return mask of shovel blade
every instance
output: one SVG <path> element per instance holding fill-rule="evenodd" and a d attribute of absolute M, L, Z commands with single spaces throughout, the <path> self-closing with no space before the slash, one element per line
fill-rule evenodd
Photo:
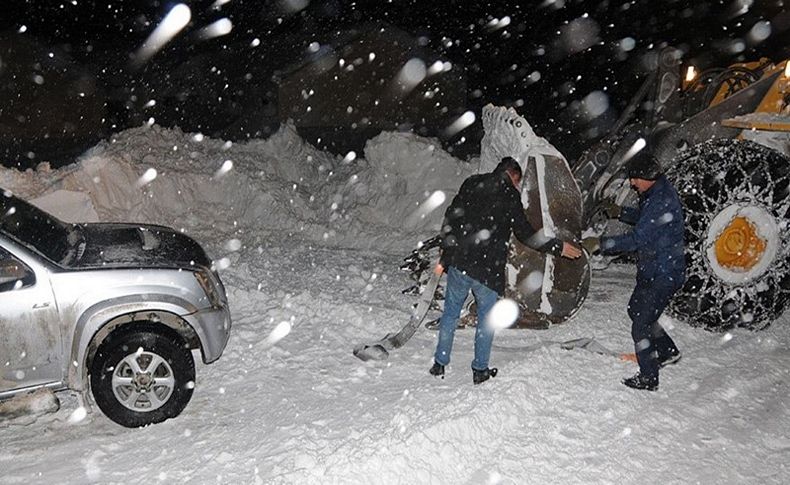
<path fill-rule="evenodd" d="M 380 344 L 369 344 L 367 345 L 363 345 L 358 347 L 353 350 L 354 355 L 363 361 L 374 360 L 386 360 L 390 353 Z"/>

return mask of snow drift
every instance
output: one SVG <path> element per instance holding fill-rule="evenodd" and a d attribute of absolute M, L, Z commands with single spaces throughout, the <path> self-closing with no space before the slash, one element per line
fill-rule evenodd
<path fill-rule="evenodd" d="M 156 223 L 171 226 L 188 233 L 205 232 L 257 245 L 275 241 L 296 240 L 334 246 L 404 251 L 423 238 L 437 233 L 447 201 L 424 210 L 424 202 L 437 191 L 452 193 L 478 166 L 458 160 L 443 151 L 438 141 L 404 133 L 383 133 L 367 142 L 363 159 L 352 152 L 342 158 L 318 150 L 302 140 L 291 123 L 285 125 L 269 139 L 234 144 L 152 125 L 127 130 L 87 151 L 75 164 L 53 171 L 44 163 L 34 171 L 0 170 L 0 185 L 71 222 L 90 220 Z M 74 193 L 87 194 L 88 201 Z"/>

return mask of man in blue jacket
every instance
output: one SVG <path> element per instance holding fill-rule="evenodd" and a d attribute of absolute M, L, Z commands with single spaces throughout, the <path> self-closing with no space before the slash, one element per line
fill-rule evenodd
<path fill-rule="evenodd" d="M 681 288 L 685 280 L 684 229 L 684 216 L 677 192 L 664 175 L 656 158 L 643 150 L 633 157 L 627 166 L 627 173 L 631 185 L 639 194 L 639 208 L 620 207 L 612 203 L 604 206 L 608 216 L 634 226 L 633 230 L 617 236 L 585 239 L 582 244 L 591 252 L 599 251 L 606 255 L 630 252 L 637 252 L 637 268 L 636 285 L 628 305 L 628 314 L 632 321 L 632 332 L 639 369 L 637 374 L 622 381 L 624 385 L 637 389 L 657 390 L 659 383 L 659 368 L 678 361 L 681 355 L 674 342 L 657 321 L 676 291 Z"/>
<path fill-rule="evenodd" d="M 509 241 L 512 233 L 524 244 L 543 252 L 574 259 L 581 255 L 581 250 L 571 243 L 554 238 L 548 238 L 533 228 L 526 218 L 519 190 L 523 170 L 513 157 L 504 157 L 493 172 L 471 176 L 462 183 L 458 193 L 446 211 L 442 229 L 441 259 L 435 270 L 439 274 L 447 270 L 447 282 L 443 315 L 440 320 L 438 341 L 430 374 L 443 377 L 450 358 L 455 330 L 462 306 L 469 292 L 473 293 L 477 306 L 478 323 L 476 327 L 473 365 L 473 384 L 479 384 L 496 375 L 497 369 L 488 366 L 495 329 L 486 321 L 486 316 L 505 290 L 505 271 Z"/>

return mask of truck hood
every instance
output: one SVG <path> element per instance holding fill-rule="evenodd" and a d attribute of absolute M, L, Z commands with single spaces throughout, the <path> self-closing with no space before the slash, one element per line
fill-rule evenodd
<path fill-rule="evenodd" d="M 196 269 L 200 267 L 211 268 L 211 262 L 203 249 L 195 240 L 168 227 L 152 225 L 116 223 L 90 223 L 80 225 L 82 240 L 78 245 L 75 261 L 69 266 L 76 268 L 181 268 Z"/>

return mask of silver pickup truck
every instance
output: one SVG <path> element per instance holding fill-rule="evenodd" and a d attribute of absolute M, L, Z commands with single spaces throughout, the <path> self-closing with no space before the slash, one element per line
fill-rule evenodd
<path fill-rule="evenodd" d="M 225 290 L 204 250 L 195 240 L 168 227 L 136 224 L 99 223 L 67 224 L 0 188 L 0 400 L 42 387 L 90 392 L 105 416 L 126 427 L 139 427 L 177 416 L 189 402 L 195 383 L 195 371 L 192 349 L 199 349 L 206 364 L 218 360 L 228 340 L 231 323 Z"/>

